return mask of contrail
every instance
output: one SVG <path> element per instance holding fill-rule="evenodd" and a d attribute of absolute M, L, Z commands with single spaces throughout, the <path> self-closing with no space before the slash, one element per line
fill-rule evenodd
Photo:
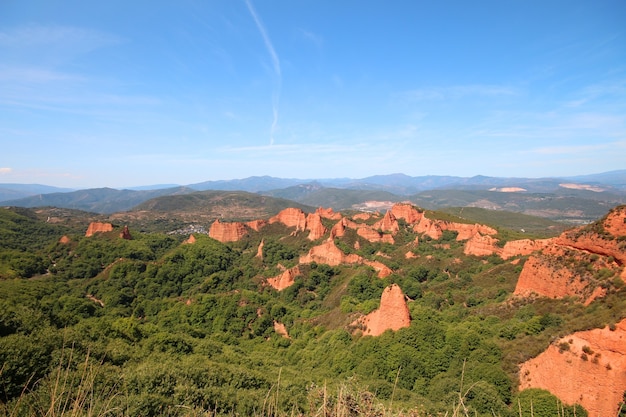
<path fill-rule="evenodd" d="M 260 32 L 271 58 L 276 79 L 275 80 L 275 89 L 272 95 L 273 119 L 270 134 L 270 145 L 274 145 L 274 134 L 278 126 L 279 108 L 279 103 L 281 83 L 281 74 L 280 61 L 271 41 L 267 33 L 263 24 L 250 1 L 251 0 L 245 0 L 247 6 Z"/>

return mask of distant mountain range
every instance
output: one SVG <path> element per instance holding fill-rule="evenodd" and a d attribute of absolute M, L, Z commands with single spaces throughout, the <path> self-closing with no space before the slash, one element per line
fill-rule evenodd
<path fill-rule="evenodd" d="M 167 197 L 194 194 L 205 191 L 242 191 L 295 202 L 304 206 L 315 207 L 321 206 L 341 210 L 356 208 L 366 202 L 382 202 L 381 207 L 388 203 L 400 201 L 408 201 L 425 208 L 435 209 L 445 207 L 473 207 L 512 211 L 565 221 L 580 222 L 591 221 L 606 213 L 607 209 L 626 202 L 626 169 L 598 174 L 561 178 L 526 178 L 431 176 L 412 177 L 402 174 L 380 175 L 359 179 L 342 178 L 336 179 L 290 179 L 261 176 L 233 180 L 209 181 L 183 186 L 168 185 L 135 187 L 128 189 L 99 188 L 79 190 L 73 190 L 35 184 L 0 184 L 0 204 L 8 206 L 31 207 L 49 206 L 75 209 L 106 214 L 132 210 L 138 206 L 144 210 L 149 207 L 166 206 L 176 207 L 182 200 L 167 201 Z M 206 198 L 207 194 L 200 193 L 198 199 Z M 158 204 L 148 202 L 159 197 Z M 246 204 L 251 205 L 253 200 L 248 198 Z"/>

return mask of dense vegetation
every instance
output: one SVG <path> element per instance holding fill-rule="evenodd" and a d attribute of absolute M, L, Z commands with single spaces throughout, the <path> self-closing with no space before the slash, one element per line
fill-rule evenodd
<path fill-rule="evenodd" d="M 341 402 L 348 414 L 393 415 L 413 410 L 421 415 L 452 414 L 462 404 L 467 415 L 495 416 L 546 416 L 556 415 L 558 400 L 543 390 L 516 391 L 516 365 L 544 350 L 555 336 L 616 322 L 626 310 L 624 289 L 614 288 L 605 299 L 586 308 L 577 303 L 548 300 L 507 302 L 521 267 L 493 257 L 466 257 L 452 232 L 437 241 L 425 239 L 414 251 L 419 257 L 407 261 L 403 255 L 416 236 L 406 227 L 397 236 L 398 245 L 376 244 L 361 240 L 359 249 L 354 249 L 355 233 L 337 242 L 344 250 L 386 263 L 395 273 L 382 280 L 369 267 L 349 265 L 335 267 L 319 264 L 303 266 L 295 284 L 280 293 L 265 285 L 265 279 L 290 266 L 315 243 L 277 224 L 227 245 L 198 234 L 195 244 L 182 244 L 183 236 L 134 232 L 132 241 L 119 238 L 119 230 L 84 238 L 84 229 L 45 223 L 26 209 L 0 209 L 0 415 L 54 415 L 79 407 L 85 414 L 138 415 L 184 415 L 210 412 L 220 415 L 332 415 Z M 358 314 L 376 309 L 384 287 L 396 282 L 410 298 L 411 327 L 373 338 L 351 333 L 350 324 Z M 559 416 L 586 415 L 580 407 L 560 407 Z M 274 322 L 286 324 L 289 339 L 274 331 Z M 264 259 L 255 257 L 261 238 L 264 242 Z M 58 242 L 62 234 L 70 237 L 67 243 Z"/>

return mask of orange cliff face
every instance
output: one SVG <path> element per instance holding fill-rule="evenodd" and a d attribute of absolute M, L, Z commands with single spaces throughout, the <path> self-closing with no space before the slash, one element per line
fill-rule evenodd
<path fill-rule="evenodd" d="M 465 244 L 464 249 L 464 254 L 468 255 L 481 256 L 487 256 L 491 255 L 495 253 L 498 253 L 502 250 L 496 245 L 498 240 L 488 235 L 482 235 L 479 233 L 477 233 L 469 239 Z"/>
<path fill-rule="evenodd" d="M 519 240 L 506 242 L 500 254 L 501 258 L 505 260 L 515 256 L 522 256 L 529 255 L 535 251 L 543 249 L 551 243 L 553 239 L 540 239 L 536 240 L 526 239 Z"/>
<path fill-rule="evenodd" d="M 333 208 L 324 208 L 320 207 L 316 210 L 316 214 L 318 214 L 323 218 L 324 218 L 332 220 L 338 220 L 342 218 L 342 216 L 340 213 L 336 213 L 331 209 Z"/>
<path fill-rule="evenodd" d="M 361 263 L 362 259 L 361 257 L 355 254 L 346 255 L 335 245 L 333 241 L 327 241 L 319 245 L 311 248 L 308 253 L 300 258 L 299 263 L 311 263 L 313 262 L 326 264 L 332 266 L 337 266 L 346 263 L 352 264 L 353 263 Z"/>
<path fill-rule="evenodd" d="M 310 240 L 316 240 L 324 236 L 327 230 L 322 223 L 321 219 L 322 219 L 321 215 L 316 213 L 312 213 L 307 215 L 306 220 L 306 229 L 310 231 L 308 238 Z"/>
<path fill-rule="evenodd" d="M 395 331 L 410 326 L 411 321 L 405 295 L 397 284 L 392 284 L 384 290 L 382 294 L 379 308 L 371 313 L 356 320 L 352 325 L 362 330 L 364 335 L 379 336 L 387 330 L 391 330 Z"/>
<path fill-rule="evenodd" d="M 286 208 L 280 212 L 275 216 L 269 219 L 269 224 L 277 223 L 281 223 L 288 227 L 296 227 L 296 232 L 300 231 L 304 231 L 306 226 L 306 216 L 304 212 L 300 209 L 296 208 Z"/>
<path fill-rule="evenodd" d="M 247 234 L 247 230 L 246 226 L 242 223 L 235 222 L 223 223 L 216 219 L 214 223 L 210 226 L 209 235 L 210 237 L 223 243 L 228 242 L 232 242 L 240 240 L 243 236 Z"/>
<path fill-rule="evenodd" d="M 548 390 L 566 404 L 580 404 L 587 410 L 590 417 L 616 416 L 626 390 L 626 318 L 616 325 L 613 330 L 607 328 L 578 332 L 556 341 L 538 356 L 522 364 L 520 368 L 520 390 L 528 388 L 538 388 Z"/>
<path fill-rule="evenodd" d="M 393 234 L 397 233 L 399 230 L 399 225 L 396 218 L 389 209 L 380 221 L 376 222 L 373 226 L 374 229 L 379 229 L 384 232 L 389 232 Z"/>
<path fill-rule="evenodd" d="M 621 225 L 626 221 L 626 206 L 621 206 L 614 209 L 602 220 L 590 225 L 566 231 L 558 237 L 542 242 L 543 249 L 532 254 L 524 265 L 514 292 L 517 296 L 529 296 L 533 294 L 554 298 L 560 298 L 568 296 L 576 296 L 586 304 L 605 295 L 607 289 L 612 287 L 612 278 L 620 274 L 622 279 L 626 278 L 625 266 L 626 258 L 626 234 L 615 235 L 608 232 L 623 233 L 624 229 Z"/>
<path fill-rule="evenodd" d="M 443 231 L 439 223 L 435 220 L 430 219 L 426 217 L 422 217 L 420 221 L 413 227 L 414 232 L 427 235 L 434 240 L 437 240 L 441 238 L 443 234 Z"/>
<path fill-rule="evenodd" d="M 97 222 L 91 222 L 89 225 L 85 235 L 87 237 L 93 236 L 96 233 L 104 233 L 113 231 L 113 226 L 111 223 Z"/>
<path fill-rule="evenodd" d="M 295 278 L 301 274 L 299 267 L 297 266 L 286 270 L 281 274 L 275 277 L 267 279 L 268 284 L 277 290 L 280 291 L 291 286 L 295 282 Z"/>
<path fill-rule="evenodd" d="M 397 219 L 403 219 L 409 224 L 415 224 L 419 222 L 423 217 L 423 213 L 419 211 L 413 206 L 410 204 L 399 203 L 394 205 L 391 209 L 391 214 Z"/>

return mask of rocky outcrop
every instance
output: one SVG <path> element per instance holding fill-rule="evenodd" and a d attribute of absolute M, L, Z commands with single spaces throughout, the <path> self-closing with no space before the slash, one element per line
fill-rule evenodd
<path fill-rule="evenodd" d="M 269 219 L 269 224 L 281 223 L 288 227 L 296 227 L 296 232 L 300 231 L 304 231 L 306 226 L 306 216 L 304 212 L 300 209 L 296 208 L 287 208 L 278 213 L 277 215 Z"/>
<path fill-rule="evenodd" d="M 245 225 L 251 229 L 258 232 L 261 228 L 265 226 L 268 222 L 264 220 L 254 220 L 252 221 L 246 222 Z"/>
<path fill-rule="evenodd" d="M 332 266 L 337 266 L 347 262 L 347 264 L 362 263 L 362 258 L 355 254 L 346 255 L 335 245 L 333 241 L 327 241 L 319 245 L 311 248 L 307 255 L 301 256 L 299 262 L 304 264 L 313 262 L 326 264 Z"/>
<path fill-rule="evenodd" d="M 557 298 L 572 296 L 578 297 L 585 305 L 605 295 L 607 288 L 614 286 L 612 278 L 621 273 L 622 279 L 626 279 L 626 248 L 625 235 L 615 235 L 607 231 L 610 230 L 614 233 L 622 233 L 622 225 L 626 220 L 626 206 L 621 206 L 614 209 L 603 219 L 590 225 L 566 231 L 558 237 L 540 244 L 546 244 L 541 251 L 534 252 L 525 263 L 513 294 L 524 297 L 535 295 Z"/>
<path fill-rule="evenodd" d="M 332 266 L 337 266 L 343 264 L 364 264 L 372 267 L 377 272 L 377 276 L 381 278 L 388 276 L 392 273 L 392 270 L 380 262 L 367 260 L 356 254 L 345 254 L 338 248 L 332 240 L 328 240 L 323 243 L 310 249 L 310 251 L 299 259 L 299 263 L 306 264 L 314 262 L 326 264 Z"/>
<path fill-rule="evenodd" d="M 542 249 L 552 242 L 552 239 L 540 239 L 536 240 L 526 239 L 517 240 L 506 242 L 500 254 L 501 258 L 505 260 L 515 256 L 522 256 L 529 255 L 534 252 Z"/>
<path fill-rule="evenodd" d="M 456 240 L 461 241 L 470 239 L 478 234 L 484 235 L 496 235 L 498 231 L 490 227 L 479 224 L 471 224 L 461 223 L 432 219 L 422 216 L 418 223 L 414 225 L 413 230 L 418 233 L 424 234 L 436 240 L 441 238 L 445 230 L 453 231 L 457 232 Z"/>
<path fill-rule="evenodd" d="M 72 241 L 71 240 L 68 236 L 64 235 L 57 241 L 62 244 L 68 244 Z"/>
<path fill-rule="evenodd" d="M 85 235 L 87 237 L 93 236 L 96 233 L 104 233 L 113 231 L 113 226 L 111 223 L 97 222 L 91 222 L 89 225 Z"/>
<path fill-rule="evenodd" d="M 393 234 L 397 233 L 399 230 L 399 225 L 396 218 L 391 211 L 387 211 L 386 213 L 380 221 L 376 222 L 373 226 L 374 229 L 378 229 L 384 232 L 387 232 Z"/>
<path fill-rule="evenodd" d="M 456 231 L 458 234 L 456 238 L 457 241 L 461 241 L 470 239 L 477 234 L 486 235 L 496 235 L 497 231 L 491 227 L 479 224 L 468 224 L 452 222 L 442 222 L 441 226 L 442 230 L 447 230 Z"/>
<path fill-rule="evenodd" d="M 424 234 L 434 240 L 437 240 L 441 238 L 443 234 L 443 231 L 438 222 L 430 219 L 426 217 L 422 217 L 418 223 L 413 227 L 414 232 Z"/>
<path fill-rule="evenodd" d="M 126 224 L 123 228 L 121 233 L 120 234 L 120 238 L 127 240 L 132 240 L 132 237 L 130 233 L 129 229 L 127 225 Z"/>
<path fill-rule="evenodd" d="M 257 254 L 254 256 L 261 259 L 263 259 L 263 254 L 264 240 L 262 239 L 257 249 Z"/>
<path fill-rule="evenodd" d="M 322 218 L 320 214 L 312 213 L 306 216 L 306 229 L 310 231 L 308 238 L 310 240 L 316 240 L 324 236 L 327 230 L 323 224 L 321 220 Z"/>
<path fill-rule="evenodd" d="M 342 237 L 345 235 L 345 231 L 347 226 L 347 219 L 343 218 L 340 220 L 331 228 L 330 235 L 329 239 L 331 240 L 335 238 L 336 237 Z"/>
<path fill-rule="evenodd" d="M 371 267 L 377 272 L 377 276 L 380 278 L 384 278 L 392 274 L 393 272 L 391 269 L 381 262 L 377 261 L 375 261 L 363 260 L 363 263 Z"/>
<path fill-rule="evenodd" d="M 239 240 L 246 235 L 248 231 L 246 227 L 243 223 L 235 222 L 223 223 L 216 219 L 210 228 L 209 233 L 210 237 L 223 243 L 230 242 L 234 242 Z"/>
<path fill-rule="evenodd" d="M 393 236 L 389 234 L 384 234 L 378 231 L 373 228 L 366 225 L 361 225 L 363 226 L 357 228 L 357 234 L 361 237 L 373 243 L 382 242 L 389 243 L 393 244 L 394 242 Z"/>
<path fill-rule="evenodd" d="M 301 274 L 299 267 L 297 266 L 286 270 L 278 276 L 271 278 L 267 280 L 268 284 L 277 290 L 280 291 L 291 286 L 295 282 L 295 278 Z"/>
<path fill-rule="evenodd" d="M 273 324 L 274 330 L 275 332 L 285 338 L 290 339 L 290 337 L 287 330 L 285 325 L 282 323 L 276 321 L 275 320 Z"/>
<path fill-rule="evenodd" d="M 498 240 L 488 235 L 482 235 L 479 233 L 477 233 L 465 243 L 464 250 L 464 254 L 468 255 L 479 256 L 487 256 L 498 253 L 502 250 L 496 245 Z"/>
<path fill-rule="evenodd" d="M 184 241 L 183 240 L 183 244 L 194 244 L 196 241 L 196 239 L 194 235 L 192 234 L 190 234 L 189 238 Z"/>
<path fill-rule="evenodd" d="M 362 212 L 364 213 L 359 213 L 351 217 L 355 220 L 359 220 L 366 221 L 373 217 L 374 216 L 370 213 L 368 213 Z"/>
<path fill-rule="evenodd" d="M 580 404 L 587 410 L 590 417 L 616 416 L 626 388 L 626 320 L 622 320 L 611 331 L 608 327 L 575 333 L 558 340 L 548 347 L 545 352 L 521 365 L 520 370 L 520 390 L 528 388 L 538 388 L 548 390 L 566 404 Z"/>
<path fill-rule="evenodd" d="M 542 254 L 530 257 L 526 262 L 518 279 L 514 293 L 516 295 L 527 297 L 533 295 L 537 295 L 552 298 L 561 298 L 572 295 L 581 294 L 586 287 L 586 283 L 573 271 L 565 267 L 560 262 L 554 262 L 555 257 L 568 255 L 563 249 L 556 247 L 552 247 L 549 254 Z"/>
<path fill-rule="evenodd" d="M 336 213 L 331 209 L 333 208 L 324 208 L 320 207 L 316 210 L 316 214 L 318 214 L 323 218 L 333 220 L 338 220 L 342 218 L 342 216 L 340 213 Z"/>
<path fill-rule="evenodd" d="M 395 331 L 410 326 L 410 316 L 405 296 L 400 287 L 396 284 L 392 284 L 384 290 L 381 299 L 379 308 L 371 313 L 356 320 L 352 325 L 363 332 L 364 335 L 379 336 L 387 330 Z"/>
<path fill-rule="evenodd" d="M 395 216 L 396 219 L 401 219 L 405 220 L 409 224 L 415 224 L 419 222 L 423 216 L 423 213 L 419 211 L 413 206 L 410 204 L 399 203 L 394 205 L 391 209 L 391 213 Z"/>

